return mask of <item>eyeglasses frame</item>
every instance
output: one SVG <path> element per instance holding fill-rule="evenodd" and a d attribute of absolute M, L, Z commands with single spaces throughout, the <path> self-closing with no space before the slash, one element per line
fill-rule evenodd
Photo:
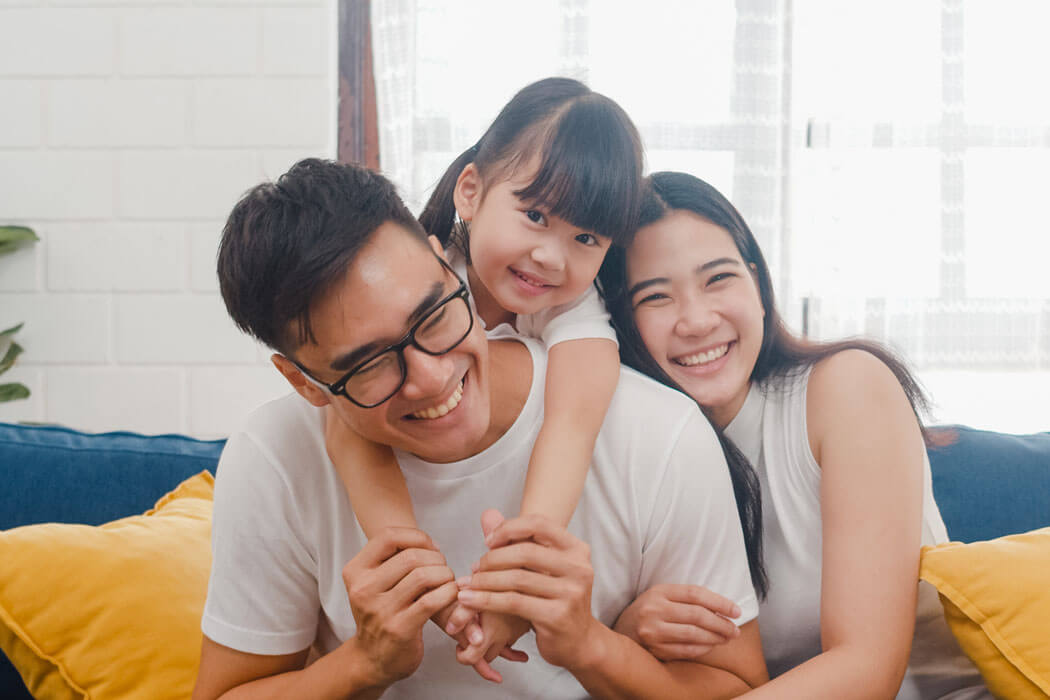
<path fill-rule="evenodd" d="M 439 356 L 449 353 L 461 344 L 470 334 L 474 327 L 474 312 L 469 303 L 470 293 L 466 283 L 444 259 L 435 254 L 435 257 L 444 269 L 448 271 L 459 284 L 458 288 L 438 301 L 419 319 L 407 331 L 398 341 L 379 350 L 357 363 L 334 383 L 328 384 L 316 378 L 305 367 L 295 360 L 291 360 L 309 380 L 317 386 L 326 390 L 334 396 L 342 396 L 358 407 L 367 409 L 378 407 L 397 394 L 407 380 L 407 367 L 403 351 L 410 345 L 430 356 Z M 345 386 L 354 373 L 378 357 L 390 351 L 395 351 L 401 372 L 401 380 L 393 391 L 382 400 L 371 404 L 360 403 L 347 393 Z M 449 348 L 441 352 L 428 351 L 416 342 L 415 334 L 419 327 L 432 316 L 435 311 L 452 302 L 455 298 L 462 298 L 467 305 L 470 321 L 467 329 L 461 338 Z"/>

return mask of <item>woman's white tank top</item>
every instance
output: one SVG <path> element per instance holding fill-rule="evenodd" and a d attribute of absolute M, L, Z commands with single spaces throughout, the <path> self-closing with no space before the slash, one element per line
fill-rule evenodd
<path fill-rule="evenodd" d="M 820 492 L 821 470 L 810 450 L 806 419 L 806 393 L 810 373 L 808 369 L 792 377 L 773 381 L 769 387 L 752 386 L 742 408 L 724 432 L 750 460 L 758 475 L 762 493 L 764 555 L 770 586 L 767 599 L 760 605 L 759 622 L 764 654 L 772 678 L 821 653 L 820 618 L 822 535 Z M 908 669 L 896 700 L 991 698 L 974 666 L 960 649 L 947 626 L 936 590 L 926 582 L 920 582 L 914 639 Z M 945 527 L 933 496 L 929 461 L 924 459 L 922 545 L 937 544 L 948 540 Z"/>

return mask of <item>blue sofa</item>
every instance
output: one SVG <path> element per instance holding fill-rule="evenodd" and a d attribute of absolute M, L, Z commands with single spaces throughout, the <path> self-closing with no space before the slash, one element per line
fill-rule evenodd
<path fill-rule="evenodd" d="M 201 441 L 178 435 L 146 436 L 129 433 L 87 434 L 60 427 L 20 426 L 0 423 L 0 484 L 4 484 L 0 507 L 0 530 L 44 522 L 99 524 L 148 510 L 156 500 L 185 479 L 206 469 L 213 472 L 225 441 Z M 1020 437 L 955 426 L 936 429 L 946 445 L 929 449 L 935 494 L 951 539 L 968 543 L 1050 526 L 1050 432 Z M 31 698 L 7 658 L 0 653 L 0 698 Z M 0 566 L 18 566 L 17 562 L 1 562 Z"/>

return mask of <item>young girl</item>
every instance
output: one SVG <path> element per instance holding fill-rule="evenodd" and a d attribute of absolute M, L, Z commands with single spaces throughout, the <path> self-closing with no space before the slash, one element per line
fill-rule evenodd
<path fill-rule="evenodd" d="M 596 438 L 620 374 L 615 336 L 593 282 L 610 245 L 623 244 L 635 228 L 640 201 L 642 161 L 640 138 L 628 117 L 614 102 L 574 80 L 553 77 L 528 85 L 512 98 L 478 142 L 450 165 L 419 219 L 427 232 L 441 242 L 455 271 L 467 280 L 477 315 L 490 334 L 517 333 L 543 339 L 549 351 L 543 425 L 532 452 L 521 505 L 521 514 L 542 514 L 567 526 L 583 488 Z M 389 526 L 417 527 L 405 482 L 392 453 L 351 433 L 340 421 L 329 421 L 328 448 L 361 525 L 367 536 Z M 499 676 L 485 664 L 502 651 L 507 658 L 519 658 L 508 646 L 526 630 L 496 616 L 485 614 L 479 627 L 466 628 L 470 644 L 458 657 L 494 681 Z M 456 636 L 475 613 L 461 607 L 452 618 L 452 605 L 434 620 Z M 418 420 L 440 417 L 445 406 L 428 409 Z"/>
<path fill-rule="evenodd" d="M 753 463 L 761 483 L 769 593 L 758 614 L 764 652 L 772 681 L 747 695 L 756 698 L 874 698 L 967 700 L 990 697 L 973 665 L 963 656 L 946 626 L 935 589 L 917 582 L 920 546 L 948 539 L 933 494 L 918 410 L 926 405 L 921 390 L 905 366 L 879 344 L 858 340 L 819 344 L 795 337 L 786 329 L 775 306 L 769 271 L 752 233 L 734 207 L 710 185 L 683 173 L 656 173 L 642 209 L 641 228 L 625 254 L 619 251 L 607 261 L 601 276 L 626 363 L 691 396 Z M 616 629 L 638 640 L 663 659 L 697 658 L 711 647 L 696 623 L 706 611 L 654 588 L 640 596 L 619 618 Z"/>

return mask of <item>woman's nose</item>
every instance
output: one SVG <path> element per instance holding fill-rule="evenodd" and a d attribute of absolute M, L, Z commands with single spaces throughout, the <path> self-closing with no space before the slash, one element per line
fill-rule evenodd
<path fill-rule="evenodd" d="M 720 324 L 720 316 L 714 308 L 700 299 L 691 299 L 682 305 L 675 326 L 675 333 L 684 336 L 703 336 L 715 329 Z"/>

